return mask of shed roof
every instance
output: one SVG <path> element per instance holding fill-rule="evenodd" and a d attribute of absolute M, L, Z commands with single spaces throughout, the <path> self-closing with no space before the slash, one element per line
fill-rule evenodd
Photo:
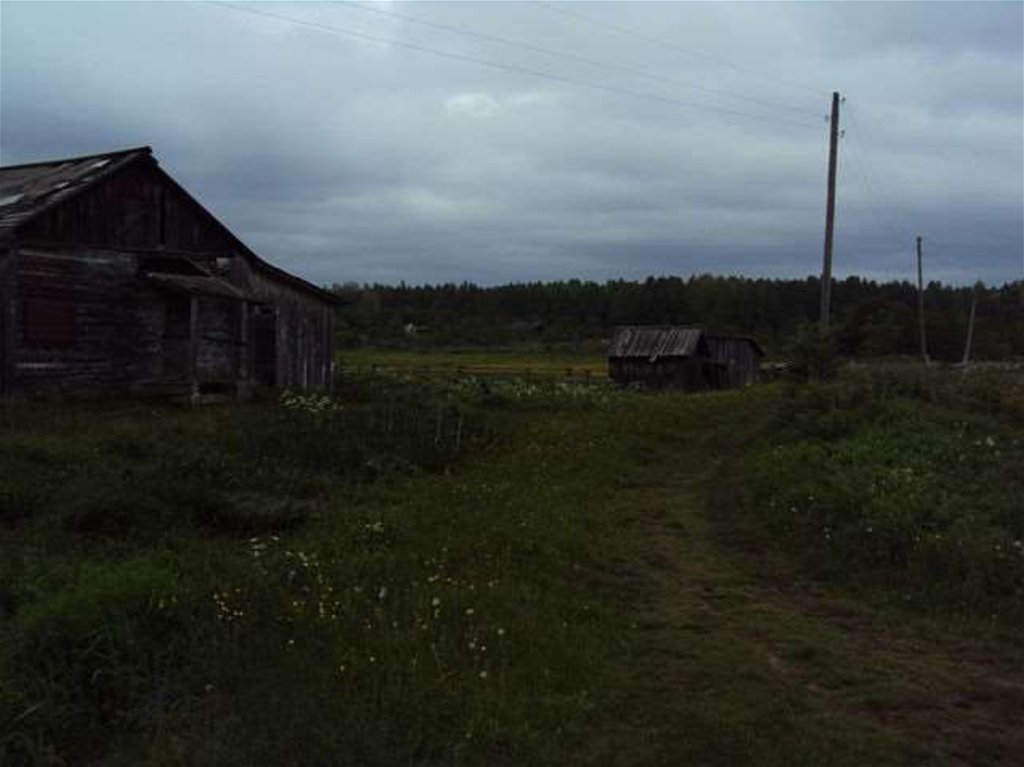
<path fill-rule="evenodd" d="M 619 358 L 643 358 L 653 362 L 662 357 L 681 357 L 694 356 L 698 349 L 703 332 L 700 328 L 672 326 L 623 326 L 617 328 L 609 349 L 608 356 Z"/>
<path fill-rule="evenodd" d="M 20 227 L 47 211 L 87 190 L 105 178 L 144 158 L 149 158 L 156 165 L 149 145 L 112 152 L 10 166 L 0 167 L 0 241 L 12 238 Z M 238 246 L 252 266 L 293 287 L 312 294 L 329 303 L 342 304 L 343 300 L 338 296 L 263 260 L 163 170 L 157 167 L 157 172 L 182 193 L 217 227 L 227 234 Z"/>

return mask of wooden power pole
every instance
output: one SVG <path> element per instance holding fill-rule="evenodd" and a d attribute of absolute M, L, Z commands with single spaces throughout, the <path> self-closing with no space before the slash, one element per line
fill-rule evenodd
<path fill-rule="evenodd" d="M 967 334 L 965 344 L 961 365 L 967 366 L 970 358 L 977 301 L 979 289 L 979 285 L 976 283 L 972 291 L 972 299 L 970 309 Z"/>
<path fill-rule="evenodd" d="M 923 363 L 927 366 L 929 363 L 927 352 L 926 341 L 923 276 L 922 263 L 922 238 L 919 234 L 916 239 L 917 263 L 919 324 L 920 334 L 920 351 Z"/>
<path fill-rule="evenodd" d="M 826 336 L 829 330 L 833 243 L 837 156 L 839 129 L 839 116 L 840 96 L 838 92 L 833 92 L 831 109 L 826 219 L 823 264 L 821 283 L 820 330 L 822 336 Z"/>

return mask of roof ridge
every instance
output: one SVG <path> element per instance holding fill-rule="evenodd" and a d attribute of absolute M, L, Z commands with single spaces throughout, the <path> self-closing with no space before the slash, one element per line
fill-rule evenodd
<path fill-rule="evenodd" d="M 71 157 L 55 158 L 27 163 L 0 166 L 0 169 L 5 170 L 73 162 L 80 162 L 85 160 L 101 158 L 109 158 L 136 153 L 141 153 L 152 154 L 152 148 L 148 145 L 144 145 L 125 149 L 86 155 Z"/>

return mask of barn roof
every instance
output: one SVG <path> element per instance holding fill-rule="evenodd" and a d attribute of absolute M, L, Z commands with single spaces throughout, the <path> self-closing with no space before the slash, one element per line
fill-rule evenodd
<path fill-rule="evenodd" d="M 653 362 L 662 357 L 681 357 L 694 356 L 698 349 L 703 332 L 700 328 L 672 326 L 625 326 L 617 328 L 607 356 L 619 358 L 643 358 Z"/>
<path fill-rule="evenodd" d="M 156 166 L 149 145 L 112 152 L 10 166 L 0 167 L 0 242 L 13 238 L 19 228 L 54 207 L 80 194 L 111 175 L 144 158 L 150 158 Z M 333 304 L 345 303 L 340 297 L 269 263 L 255 253 L 162 169 L 157 166 L 157 171 L 199 209 L 211 222 L 237 244 L 252 266 L 294 287 Z"/>
<path fill-rule="evenodd" d="M 141 157 L 151 156 L 151 149 L 147 146 L 106 153 L 4 167 L 0 168 L 0 236 L 15 232 L 18 227 L 53 207 L 77 195 L 99 180 L 108 176 Z"/>

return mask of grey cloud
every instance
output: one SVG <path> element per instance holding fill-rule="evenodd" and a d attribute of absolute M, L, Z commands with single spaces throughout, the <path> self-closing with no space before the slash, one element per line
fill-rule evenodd
<path fill-rule="evenodd" d="M 957 281 L 1017 279 L 1024 275 L 1024 79 L 1021 10 L 1019 3 L 793 4 L 575 3 L 565 9 L 681 46 L 679 51 L 525 3 L 442 3 L 375 6 L 652 73 L 678 82 L 636 77 L 331 4 L 271 3 L 249 7 L 378 36 L 390 47 L 209 4 L 6 4 L 0 29 L 0 149 L 5 163 L 151 143 L 161 164 L 260 254 L 315 281 L 500 281 L 702 272 L 801 277 L 818 269 L 821 249 L 827 127 L 822 119 L 832 87 L 848 96 L 842 122 L 836 273 L 910 275 L 905 255 L 915 233 L 924 233 L 936 274 Z M 394 43 L 407 42 L 595 84 L 589 88 L 407 50 Z M 650 94 L 650 99 L 609 92 L 602 87 Z"/>

